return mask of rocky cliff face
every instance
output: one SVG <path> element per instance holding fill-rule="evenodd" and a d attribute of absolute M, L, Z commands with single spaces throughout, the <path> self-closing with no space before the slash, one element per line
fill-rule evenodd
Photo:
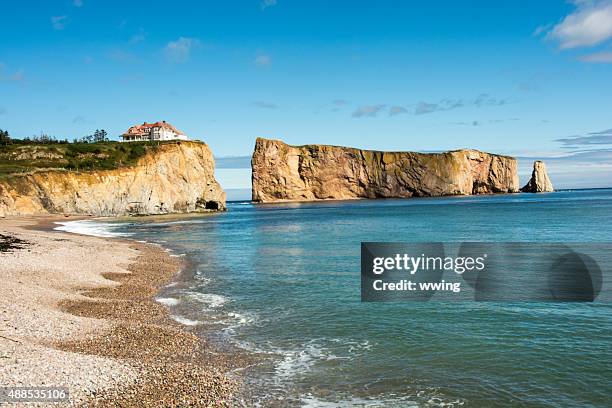
<path fill-rule="evenodd" d="M 270 202 L 288 200 L 304 201 L 326 199 L 384 198 L 399 197 L 461 195 L 519 192 L 519 185 L 516 159 L 472 150 L 462 150 L 443 153 L 429 154 L 409 152 L 386 152 L 362 150 L 351 148 L 320 145 L 290 146 L 280 141 L 258 138 L 252 158 L 252 197 L 255 202 Z"/>
<path fill-rule="evenodd" d="M 140 158 L 135 166 L 112 170 L 79 172 L 55 170 L 15 176 L 0 180 L 0 216 L 13 215 L 52 214 L 84 214 L 102 216 L 178 213 L 198 211 L 213 211 L 225 209 L 225 193 L 214 177 L 214 160 L 211 152 L 206 144 L 197 142 L 182 142 L 171 144 L 164 144 Z"/>
<path fill-rule="evenodd" d="M 531 178 L 527 184 L 520 190 L 523 192 L 535 193 L 542 192 L 553 192 L 554 190 L 553 186 L 548 176 L 544 162 L 535 160 Z"/>

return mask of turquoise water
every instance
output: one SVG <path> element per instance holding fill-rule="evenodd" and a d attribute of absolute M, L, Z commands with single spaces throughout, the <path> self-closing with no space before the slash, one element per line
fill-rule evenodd
<path fill-rule="evenodd" d="M 188 257 L 191 263 L 190 271 L 161 295 L 177 319 L 223 344 L 232 344 L 258 354 L 260 363 L 245 372 L 255 400 L 265 406 L 332 406 L 599 407 L 612 406 L 612 304 L 552 303 L 429 302 L 419 303 L 360 303 L 360 241 L 487 241 L 612 242 L 612 190 L 583 190 L 545 194 L 267 205 L 231 202 L 227 213 L 183 219 L 165 218 L 113 224 L 111 229 L 143 240 L 159 242 Z"/>

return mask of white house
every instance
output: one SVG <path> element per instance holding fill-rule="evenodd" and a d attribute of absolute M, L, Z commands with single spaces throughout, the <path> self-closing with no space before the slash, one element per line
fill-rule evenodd
<path fill-rule="evenodd" d="M 177 140 L 189 140 L 189 138 L 183 133 L 170 124 L 164 121 L 152 123 L 145 122 L 141 125 L 136 125 L 129 128 L 126 133 L 122 134 L 122 142 L 143 141 L 154 141 Z"/>

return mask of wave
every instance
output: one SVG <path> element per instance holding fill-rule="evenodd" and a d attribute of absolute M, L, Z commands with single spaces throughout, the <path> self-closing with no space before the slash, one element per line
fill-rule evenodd
<path fill-rule="evenodd" d="M 180 300 L 175 298 L 156 298 L 155 300 L 159 303 L 160 303 L 167 306 L 175 306 L 179 304 L 180 302 Z"/>
<path fill-rule="evenodd" d="M 205 305 L 210 308 L 217 308 L 222 306 L 230 300 L 222 295 L 208 293 L 186 292 L 185 294 L 190 298 L 200 303 Z"/>
<path fill-rule="evenodd" d="M 54 222 L 60 226 L 54 228 L 54 230 L 62 231 L 84 235 L 103 237 L 127 237 L 133 235 L 129 233 L 117 231 L 120 225 L 115 223 L 110 223 L 86 220 L 75 220 L 77 221 L 58 222 Z"/>
<path fill-rule="evenodd" d="M 310 394 L 306 394 L 300 398 L 301 407 L 306 408 L 344 407 L 366 407 L 370 408 L 379 407 L 391 407 L 414 408 L 419 407 L 418 403 L 409 397 L 382 396 L 378 398 L 359 398 L 355 397 L 344 399 L 331 401 L 320 398 Z M 435 407 L 440 405 L 431 405 Z"/>
<path fill-rule="evenodd" d="M 186 318 L 181 316 L 175 315 L 171 315 L 171 318 L 177 322 L 184 325 L 189 326 L 195 326 L 201 324 L 201 322 L 197 320 L 194 320 Z"/>

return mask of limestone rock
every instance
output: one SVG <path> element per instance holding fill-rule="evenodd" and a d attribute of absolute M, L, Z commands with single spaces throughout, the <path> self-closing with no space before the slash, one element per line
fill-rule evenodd
<path fill-rule="evenodd" d="M 534 164 L 531 178 L 527 184 L 523 187 L 521 189 L 522 192 L 538 193 L 539 192 L 550 192 L 554 191 L 553 186 L 548 176 L 544 162 L 540 161 L 535 161 Z"/>
<path fill-rule="evenodd" d="M 141 215 L 225 210 L 226 195 L 214 176 L 214 161 L 212 153 L 206 144 L 199 142 L 182 142 L 160 145 L 156 151 L 147 152 L 134 166 L 108 170 L 78 172 L 57 170 L 41 171 L 24 175 L 15 175 L 0 181 L 0 215 L 73 214 L 83 214 L 99 216 Z"/>
<path fill-rule="evenodd" d="M 306 201 L 328 199 L 380 198 L 485 194 L 518 192 L 519 186 L 516 159 L 472 150 L 461 150 L 442 153 L 387 152 L 363 150 L 352 148 L 321 145 L 289 146 L 281 141 L 258 138 L 252 158 L 252 199 L 257 202 L 292 201 Z"/>

